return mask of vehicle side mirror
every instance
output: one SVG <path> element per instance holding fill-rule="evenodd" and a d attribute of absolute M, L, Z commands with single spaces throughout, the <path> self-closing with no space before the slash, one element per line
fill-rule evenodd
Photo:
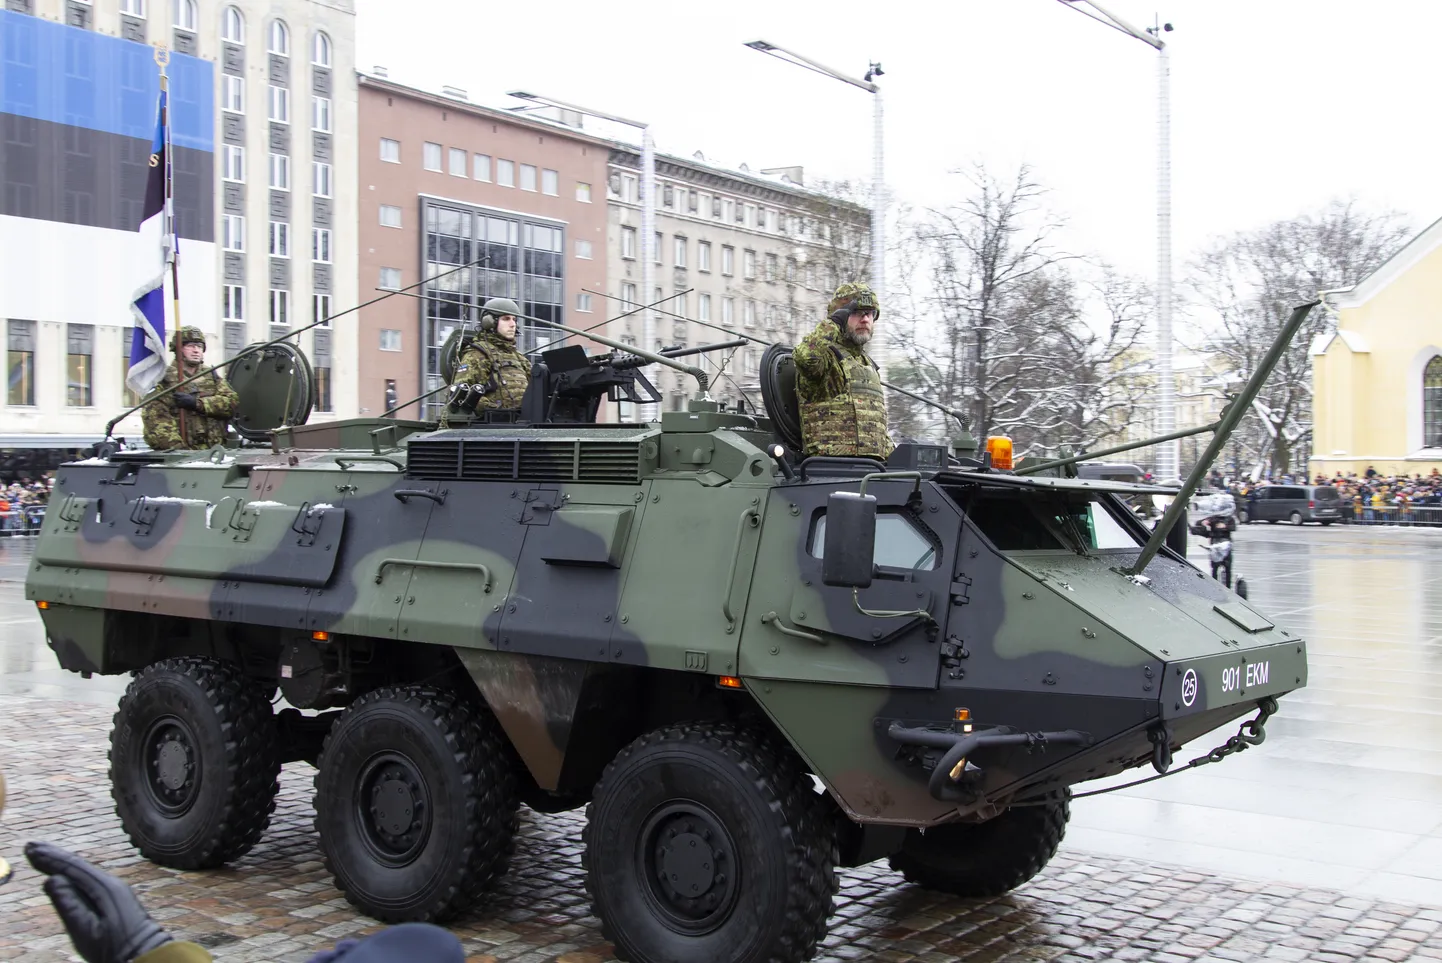
<path fill-rule="evenodd" d="M 834 492 L 828 497 L 823 556 L 823 583 L 829 586 L 864 588 L 871 586 L 873 577 L 878 503 L 874 496 L 845 492 Z"/>

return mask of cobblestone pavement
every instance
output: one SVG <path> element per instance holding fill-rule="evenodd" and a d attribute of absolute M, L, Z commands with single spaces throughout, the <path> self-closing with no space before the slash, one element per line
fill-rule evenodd
<path fill-rule="evenodd" d="M 941 961 L 1148 960 L 1182 963 L 1192 960 L 1372 961 L 1442 960 L 1442 911 L 1298 886 L 1241 881 L 1154 866 L 1130 859 L 1065 852 L 1035 881 L 1003 898 L 975 902 L 938 896 L 906 884 L 883 863 L 844 872 L 830 934 L 817 960 Z M 38 881 L 19 853 L 25 840 L 47 839 L 71 848 L 131 881 L 155 915 L 173 934 L 207 945 L 220 961 L 295 961 L 342 938 L 374 931 L 378 925 L 356 913 L 336 891 L 321 864 L 311 823 L 309 766 L 287 766 L 272 827 L 251 854 L 225 870 L 187 873 L 163 869 L 140 860 L 129 847 L 111 808 L 105 751 L 111 711 L 104 707 L 10 696 L 0 703 L 0 762 L 11 785 L 10 803 L 0 823 L 0 852 L 18 863 L 15 879 L 0 889 L 0 961 L 35 963 L 75 959 Z M 511 871 L 488 904 L 454 925 L 474 963 L 504 960 L 520 963 L 602 963 L 612 957 L 584 898 L 579 853 L 581 814 L 542 816 L 523 809 L 522 835 Z"/>

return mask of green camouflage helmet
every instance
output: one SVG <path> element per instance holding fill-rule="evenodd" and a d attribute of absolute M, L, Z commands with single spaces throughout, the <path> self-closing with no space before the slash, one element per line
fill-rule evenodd
<path fill-rule="evenodd" d="M 205 347 L 206 345 L 206 338 L 201 329 L 195 326 L 185 326 L 180 329 L 178 337 L 181 345 L 192 343 L 198 343 Z"/>
<path fill-rule="evenodd" d="M 837 288 L 828 307 L 828 315 L 833 315 L 842 308 L 847 308 L 851 311 L 864 308 L 874 309 L 875 317 L 879 319 L 881 311 L 876 295 L 867 285 L 857 282 L 847 282 Z"/>
<path fill-rule="evenodd" d="M 485 331 L 493 331 L 499 318 L 506 315 L 510 315 L 519 318 L 522 312 L 516 302 L 508 298 L 491 298 L 483 305 L 481 316 L 481 328 Z"/>

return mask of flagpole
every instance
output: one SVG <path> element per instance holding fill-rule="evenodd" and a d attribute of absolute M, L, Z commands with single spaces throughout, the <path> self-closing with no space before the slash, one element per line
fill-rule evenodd
<path fill-rule="evenodd" d="M 163 135 L 164 194 L 163 234 L 167 260 L 170 268 L 173 304 L 172 319 L 172 350 L 176 360 L 177 377 L 183 376 L 184 360 L 181 354 L 181 340 L 180 293 L 178 277 L 178 233 L 176 229 L 173 196 L 173 155 L 171 129 L 169 124 L 168 79 L 169 48 L 164 42 L 154 44 L 154 59 L 159 68 L 159 83 L 161 106 L 161 123 Z M 178 426 L 183 443 L 188 444 L 186 410 L 177 408 Z"/>

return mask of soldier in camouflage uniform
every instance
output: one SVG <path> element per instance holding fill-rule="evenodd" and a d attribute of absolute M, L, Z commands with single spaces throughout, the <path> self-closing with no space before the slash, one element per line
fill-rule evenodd
<path fill-rule="evenodd" d="M 153 450 L 206 449 L 225 442 L 228 422 L 235 415 L 239 400 L 237 393 L 220 373 L 211 370 L 208 375 L 188 384 L 180 390 L 147 402 L 142 413 L 145 441 Z M 201 372 L 206 343 L 204 334 L 198 327 L 188 326 L 180 330 L 180 357 L 170 365 L 156 388 L 157 392 Z"/>
<path fill-rule="evenodd" d="M 530 379 L 531 363 L 516 347 L 518 305 L 510 299 L 496 298 L 486 302 L 482 309 L 479 335 L 461 350 L 452 379 L 452 385 L 472 384 L 481 395 L 477 409 L 518 408 Z"/>
<path fill-rule="evenodd" d="M 888 434 L 885 401 L 877 367 L 862 347 L 871 339 L 873 326 L 880 313 L 875 294 L 865 285 L 849 283 L 839 286 L 828 307 L 829 316 L 793 349 L 805 456 L 826 455 L 876 458 L 884 461 L 894 447 Z"/>

